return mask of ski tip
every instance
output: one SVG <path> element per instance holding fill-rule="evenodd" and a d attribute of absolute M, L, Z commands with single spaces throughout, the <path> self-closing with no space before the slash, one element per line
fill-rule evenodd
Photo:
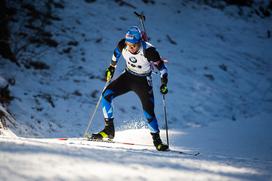
<path fill-rule="evenodd" d="M 198 152 L 193 155 L 196 156 L 200 155 L 200 152 Z"/>
<path fill-rule="evenodd" d="M 120 142 L 121 144 L 130 145 L 135 145 L 135 143 L 125 142 Z M 118 142 L 117 141 L 117 143 L 118 143 Z"/>
<path fill-rule="evenodd" d="M 200 155 L 200 152 L 194 152 L 196 153 L 190 152 L 175 150 L 173 150 L 169 149 L 170 152 L 174 152 L 175 153 L 187 155 L 196 156 Z"/>
<path fill-rule="evenodd" d="M 69 139 L 67 138 L 56 138 L 59 140 L 65 141 Z"/>

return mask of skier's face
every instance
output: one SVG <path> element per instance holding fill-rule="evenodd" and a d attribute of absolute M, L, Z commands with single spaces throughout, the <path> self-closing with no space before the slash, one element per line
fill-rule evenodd
<path fill-rule="evenodd" d="M 128 48 L 129 52 L 134 54 L 138 52 L 140 48 L 140 42 L 135 44 L 134 44 L 127 42 L 126 41 L 127 50 Z"/>

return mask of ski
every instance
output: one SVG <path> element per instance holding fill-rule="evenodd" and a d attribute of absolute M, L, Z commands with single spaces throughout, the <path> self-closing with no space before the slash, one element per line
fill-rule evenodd
<path fill-rule="evenodd" d="M 153 145 L 148 145 L 136 143 L 128 142 L 121 141 L 117 141 L 110 139 L 99 140 L 95 139 L 86 138 L 86 141 L 99 142 L 112 143 L 116 144 L 129 145 L 144 146 L 150 146 L 150 147 Z"/>
<path fill-rule="evenodd" d="M 153 145 L 149 145 L 136 143 L 129 142 L 117 141 L 111 139 L 107 139 L 101 140 L 86 138 L 57 138 L 58 140 L 65 141 L 70 141 L 71 144 L 75 144 L 77 143 L 85 145 L 89 145 L 88 142 L 107 143 L 112 144 L 116 144 L 130 146 L 139 146 L 148 147 L 146 148 L 136 149 L 133 151 L 141 151 L 154 153 L 155 152 L 161 154 L 168 153 L 172 153 L 180 155 L 195 156 L 201 155 L 200 154 L 200 152 L 193 152 L 177 150 L 173 149 L 169 149 L 166 151 L 158 151 L 154 149 L 149 149 L 151 148 L 150 147 L 154 148 L 153 147 Z M 111 148 L 119 149 L 133 150 L 133 147 L 113 147 Z M 110 149 L 111 147 L 111 146 L 109 147 Z M 98 146 L 97 144 L 96 146 Z M 108 148 L 107 146 L 106 148 Z M 77 142 L 74 142 L 75 141 Z"/>
<path fill-rule="evenodd" d="M 110 139 L 108 140 L 100 140 L 90 139 L 86 139 L 89 141 L 98 142 L 113 143 L 117 144 L 130 145 L 146 146 L 154 146 L 152 145 L 142 145 L 135 143 L 125 142 L 115 141 Z M 164 153 L 170 152 L 172 153 L 185 155 L 196 156 L 200 155 L 200 152 L 189 152 L 177 150 L 171 149 L 166 150 L 168 151 L 160 151 L 158 152 L 162 153 L 166 152 Z M 146 150 L 148 150 L 147 148 Z"/>
<path fill-rule="evenodd" d="M 89 140 L 86 138 L 71 138 L 67 137 L 63 138 L 58 138 L 40 139 L 19 137 L 15 136 L 17 137 L 12 137 L 12 140 L 19 140 L 29 142 L 33 142 L 41 144 L 65 144 L 75 146 L 80 146 L 80 145 L 94 148 L 98 147 L 108 149 L 112 149 L 124 151 L 128 151 L 133 153 L 137 153 L 150 154 L 158 156 L 170 156 L 177 155 L 192 156 L 196 157 L 196 156 L 200 155 L 200 152 L 185 151 L 170 149 L 166 151 L 157 151 L 153 145 L 142 144 L 127 142 L 118 141 L 110 140 Z M 11 140 L 11 137 L 7 138 L 3 137 L 6 141 Z M 108 143 L 106 144 L 99 144 L 100 143 Z M 98 143 L 98 144 L 94 144 L 94 143 Z M 58 142 L 55 141 L 60 141 Z"/>
<path fill-rule="evenodd" d="M 177 150 L 175 150 L 169 149 L 170 152 L 181 154 L 187 155 L 196 156 L 200 155 L 200 152 L 188 152 Z"/>
<path fill-rule="evenodd" d="M 128 142 L 124 142 L 116 141 L 109 139 L 100 140 L 92 139 L 84 137 L 85 138 L 56 138 L 57 140 L 64 141 L 86 141 L 86 142 L 90 141 L 95 142 L 110 143 L 115 143 L 127 145 L 139 145 L 141 144 L 137 144 Z M 142 146 L 148 146 L 146 145 L 141 145 Z"/>
<path fill-rule="evenodd" d="M 143 149 L 143 150 L 148 151 L 155 151 L 159 153 L 170 153 L 168 152 L 182 155 L 196 156 L 200 155 L 200 152 L 188 152 L 179 150 L 169 149 L 165 151 L 158 151 L 154 149 L 154 150 L 147 149 Z M 148 146 L 153 147 L 153 145 L 143 145 L 135 143 L 125 142 L 116 141 L 112 140 L 95 140 L 89 139 L 88 141 L 98 142 L 113 143 L 117 144 L 130 145 L 146 146 Z"/>

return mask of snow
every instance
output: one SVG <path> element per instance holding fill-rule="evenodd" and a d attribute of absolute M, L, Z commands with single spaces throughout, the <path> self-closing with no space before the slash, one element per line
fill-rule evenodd
<path fill-rule="evenodd" d="M 144 132 L 148 132 L 148 130 L 136 130 L 132 131 L 117 132 L 117 137 L 116 141 L 121 141 L 125 138 L 133 138 L 129 140 L 137 145 L 123 145 L 107 143 L 87 142 L 73 141 L 62 141 L 55 139 L 20 139 L 0 138 L 1 143 L 1 164 L 5 168 L 1 170 L 1 176 L 2 180 L 18 180 L 93 180 L 91 179 L 100 180 L 177 180 L 183 179 L 190 180 L 264 180 L 264 178 L 271 179 L 271 175 L 268 171 L 272 165 L 271 161 L 254 159 L 247 157 L 240 157 L 229 155 L 223 155 L 219 152 L 214 152 L 205 153 L 205 150 L 197 157 L 185 155 L 180 155 L 168 152 L 156 152 L 151 145 L 150 140 L 140 139 L 141 138 L 134 139 L 135 135 L 140 135 Z M 205 146 L 212 145 L 219 145 L 207 141 Z M 182 150 L 189 152 L 188 148 L 182 148 Z M 136 143 L 140 141 L 141 146 Z M 131 136 L 133 131 L 134 137 Z M 200 141 L 196 139 L 192 141 Z"/>
<path fill-rule="evenodd" d="M 8 84 L 7 80 L 6 80 L 2 77 L 0 75 L 0 89 L 4 88 L 8 86 Z"/>
<path fill-rule="evenodd" d="M 1 61 L 0 80 L 15 78 L 16 84 L 8 87 L 15 98 L 11 103 L 9 109 L 16 121 L 16 127 L 10 126 L 10 130 L 3 130 L 0 139 L 0 180 L 221 180 L 272 180 L 272 137 L 271 131 L 272 103 L 271 49 L 272 41 L 266 35 L 267 30 L 272 30 L 271 18 L 261 18 L 255 15 L 249 16 L 238 16 L 238 7 L 230 6 L 222 10 L 189 1 L 158 1 L 154 4 L 146 4 L 139 0 L 131 2 L 138 9 L 133 9 L 127 6 L 119 6 L 116 2 L 103 0 L 92 3 L 81 1 L 65 1 L 65 8 L 59 11 L 59 15 L 62 20 L 52 27 L 52 31 L 60 27 L 66 28 L 69 35 L 64 36 L 60 31 L 54 37 L 65 45 L 71 38 L 79 42 L 78 47 L 73 47 L 69 57 L 59 54 L 62 49 L 50 50 L 39 58 L 51 66 L 49 70 L 31 70 L 21 69 L 7 61 Z M 78 138 L 82 136 L 105 82 L 101 81 L 105 68 L 109 65 L 113 50 L 117 43 L 124 35 L 127 28 L 139 22 L 133 14 L 133 10 L 144 11 L 147 18 L 146 23 L 147 32 L 151 38 L 151 42 L 168 61 L 169 77 L 169 93 L 166 97 L 168 119 L 170 148 L 191 153 L 200 152 L 200 156 L 180 155 L 169 152 L 163 153 L 155 151 L 141 108 L 140 102 L 133 92 L 114 99 L 114 109 L 116 132 L 115 141 L 132 143 L 136 145 L 129 145 L 106 143 L 85 142 L 76 139 L 61 141 L 55 138 L 64 137 Z M 166 140 L 165 136 L 162 100 L 159 90 L 159 76 L 153 75 L 154 92 L 156 101 L 156 112 L 161 129 L 162 140 Z M 102 112 L 99 108 L 90 131 L 95 132 L 103 127 Z M 120 60 L 115 74 L 115 78 L 123 71 L 124 61 Z M 167 35 L 176 42 L 176 45 L 169 42 Z M 243 12 L 251 12 L 245 6 Z M 76 90 L 82 95 L 75 94 Z"/>

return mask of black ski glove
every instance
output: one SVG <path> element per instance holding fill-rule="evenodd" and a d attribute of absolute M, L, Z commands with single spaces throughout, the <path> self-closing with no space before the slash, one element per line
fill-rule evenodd
<path fill-rule="evenodd" d="M 114 74 L 115 70 L 115 67 L 111 65 L 106 69 L 105 76 L 105 78 L 108 83 L 112 78 Z"/>
<path fill-rule="evenodd" d="M 160 92 L 165 95 L 166 94 L 168 93 L 167 82 L 168 84 L 168 75 L 166 74 L 164 74 L 161 79 L 161 81 Z"/>

